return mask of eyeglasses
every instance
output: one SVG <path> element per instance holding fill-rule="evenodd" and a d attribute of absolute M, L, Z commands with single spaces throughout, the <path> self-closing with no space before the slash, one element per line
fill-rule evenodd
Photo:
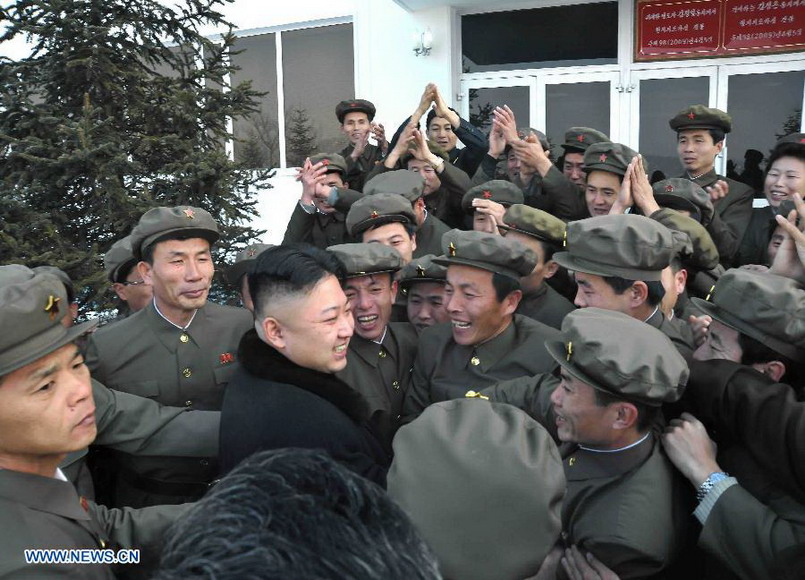
<path fill-rule="evenodd" d="M 127 281 L 121 282 L 123 285 L 128 286 L 136 286 L 145 284 L 145 280 L 140 280 L 136 281 Z"/>

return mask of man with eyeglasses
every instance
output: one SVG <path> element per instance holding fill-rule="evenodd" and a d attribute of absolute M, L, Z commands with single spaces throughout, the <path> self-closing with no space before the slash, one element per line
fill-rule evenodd
<path fill-rule="evenodd" d="M 134 257 L 131 246 L 131 236 L 129 235 L 114 243 L 104 257 L 104 266 L 113 291 L 119 299 L 118 316 L 115 320 L 120 320 L 146 307 L 153 297 L 152 286 L 145 284 L 136 267 L 138 261 Z"/>

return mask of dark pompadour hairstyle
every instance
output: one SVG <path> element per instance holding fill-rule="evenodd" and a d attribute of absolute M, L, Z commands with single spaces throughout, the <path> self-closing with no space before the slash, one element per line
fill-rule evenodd
<path fill-rule="evenodd" d="M 279 449 L 257 453 L 233 470 L 183 517 L 174 524 L 166 539 L 159 573 L 154 576 L 155 580 L 206 578 L 222 580 L 252 578 L 287 580 L 320 578 L 359 579 L 372 578 L 395 579 L 440 579 L 435 557 L 418 534 L 409 519 L 381 488 L 353 473 L 319 450 Z"/>
<path fill-rule="evenodd" d="M 329 275 L 334 275 L 342 284 L 346 276 L 346 270 L 342 263 L 334 254 L 307 244 L 291 244 L 277 246 L 267 249 L 258 256 L 252 272 L 248 276 L 249 290 L 255 304 L 255 314 L 262 314 L 267 303 L 273 298 L 309 292 L 319 281 Z"/>

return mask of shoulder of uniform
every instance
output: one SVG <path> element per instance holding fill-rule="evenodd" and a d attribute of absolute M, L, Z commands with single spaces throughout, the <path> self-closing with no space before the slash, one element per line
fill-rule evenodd
<path fill-rule="evenodd" d="M 518 333 L 527 337 L 534 337 L 542 339 L 552 339 L 557 338 L 560 331 L 556 329 L 527 316 L 520 314 L 515 314 L 513 318 L 513 322 Z"/>

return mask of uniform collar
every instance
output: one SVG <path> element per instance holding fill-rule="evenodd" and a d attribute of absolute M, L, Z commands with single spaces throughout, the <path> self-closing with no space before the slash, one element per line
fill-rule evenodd
<path fill-rule="evenodd" d="M 152 330 L 158 339 L 169 352 L 176 352 L 180 343 L 187 342 L 199 343 L 192 337 L 202 335 L 207 330 L 205 322 L 207 319 L 206 310 L 204 307 L 197 309 L 191 321 L 194 324 L 191 330 L 189 325 L 184 330 L 172 323 L 159 313 L 153 300 L 144 310 L 141 315 L 146 316 Z"/>
<path fill-rule="evenodd" d="M 152 300 L 152 302 L 155 312 L 169 324 L 180 330 L 184 331 L 188 329 L 192 323 L 198 313 L 198 309 L 196 309 L 191 317 L 190 321 L 183 327 L 173 322 L 166 317 L 159 309 L 156 302 L 155 296 Z"/>
<path fill-rule="evenodd" d="M 91 519 L 88 511 L 82 508 L 82 503 L 72 483 L 52 477 L 45 477 L 37 475 L 2 469 L 0 473 L 0 496 L 10 501 L 24 505 L 33 510 L 50 513 L 78 521 L 87 521 Z"/>
<path fill-rule="evenodd" d="M 516 346 L 516 342 L 515 315 L 510 323 L 499 335 L 488 341 L 474 347 L 470 347 L 472 354 L 467 364 L 478 367 L 485 373 L 495 366 L 502 358 L 513 351 Z M 473 364 L 474 359 L 478 359 L 478 364 Z"/>
<path fill-rule="evenodd" d="M 603 453 L 580 448 L 563 459 L 563 465 L 567 481 L 578 481 L 601 478 L 608 478 L 620 476 L 632 470 L 643 463 L 652 453 L 655 443 L 654 436 L 651 432 L 637 444 L 612 453 Z"/>

